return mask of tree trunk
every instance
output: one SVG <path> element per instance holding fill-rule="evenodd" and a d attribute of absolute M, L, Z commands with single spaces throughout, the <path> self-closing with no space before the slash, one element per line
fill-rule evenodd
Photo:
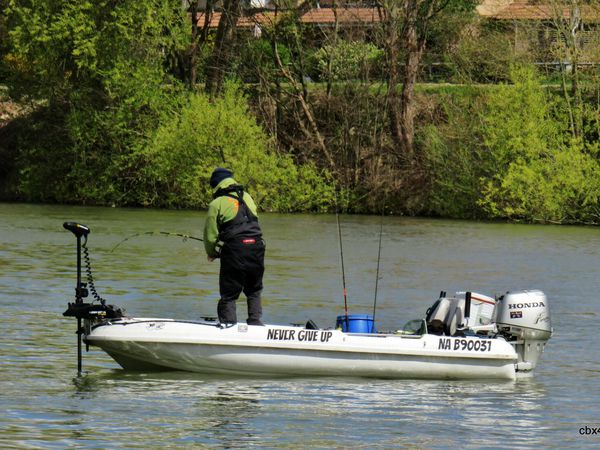
<path fill-rule="evenodd" d="M 198 62 L 200 49 L 203 47 L 207 40 L 209 27 L 213 12 L 213 0 L 207 0 L 204 13 L 204 21 L 201 29 L 198 25 L 198 16 L 200 0 L 193 0 L 190 5 L 191 27 L 191 35 L 189 52 L 188 57 L 188 63 L 186 76 L 186 80 L 190 89 L 194 89 L 197 82 L 198 74 Z"/>
<path fill-rule="evenodd" d="M 580 137 L 582 125 L 581 108 L 581 93 L 579 92 L 578 81 L 579 76 L 578 71 L 579 55 L 580 51 L 578 41 L 578 33 L 581 22 L 581 13 L 578 0 L 568 0 L 564 2 L 560 0 L 551 0 L 551 4 L 553 11 L 553 22 L 564 46 L 558 55 L 561 71 L 563 95 L 566 103 L 569 116 L 570 127 L 572 136 L 576 138 Z M 564 15 L 565 5 L 568 5 L 568 16 Z M 570 80 L 570 90 L 568 85 Z"/>
<path fill-rule="evenodd" d="M 401 138 L 401 129 L 400 124 L 401 116 L 399 100 L 397 90 L 400 77 L 399 74 L 399 21 L 399 10 L 395 2 L 391 2 L 384 5 L 383 17 L 384 21 L 384 46 L 387 63 L 387 89 L 386 98 L 389 115 L 390 132 L 395 146 L 400 152 L 402 147 Z"/>
<path fill-rule="evenodd" d="M 206 80 L 206 91 L 212 98 L 222 91 L 225 75 L 229 66 L 231 49 L 234 43 L 234 38 L 238 20 L 241 14 L 241 0 L 224 0 L 222 14 L 219 23 L 215 40 L 213 51 L 207 67 Z"/>
<path fill-rule="evenodd" d="M 415 131 L 414 122 L 415 116 L 414 91 L 425 41 L 419 38 L 417 29 L 418 11 L 421 2 L 418 0 L 412 0 L 407 3 L 405 21 L 401 40 L 404 44 L 406 50 L 405 63 L 403 72 L 400 115 L 399 120 L 399 141 L 403 157 L 408 161 L 412 161 L 414 154 L 414 137 Z"/>
<path fill-rule="evenodd" d="M 383 5 L 384 17 L 385 50 L 388 61 L 388 86 L 387 97 L 390 121 L 390 132 L 395 145 L 401 158 L 408 162 L 412 161 L 414 157 L 415 112 L 414 97 L 414 91 L 419 71 L 419 66 L 425 46 L 428 25 L 433 16 L 441 11 L 448 4 L 435 0 L 405 0 L 401 2 L 394 0 L 386 0 Z M 400 49 L 404 50 L 404 65 L 399 68 Z M 403 82 L 400 98 L 398 98 L 397 87 L 399 81 Z"/>
<path fill-rule="evenodd" d="M 193 89 L 195 85 L 197 77 L 198 42 L 198 6 L 199 0 L 192 2 L 190 9 L 191 17 L 191 40 L 189 60 L 189 71 L 188 80 L 189 88 Z"/>

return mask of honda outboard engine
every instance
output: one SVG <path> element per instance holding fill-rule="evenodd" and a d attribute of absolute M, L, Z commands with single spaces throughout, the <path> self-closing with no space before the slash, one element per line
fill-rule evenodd
<path fill-rule="evenodd" d="M 472 334 L 492 337 L 500 335 L 513 346 L 517 354 L 516 372 L 520 375 L 531 374 L 544 350 L 546 342 L 551 338 L 552 331 L 547 298 L 541 290 L 509 292 L 497 299 L 473 292 L 457 292 L 454 297 L 447 297 L 443 290 L 439 298 L 427 312 L 426 320 L 428 333 L 451 336 L 461 336 Z"/>
<path fill-rule="evenodd" d="M 496 305 L 495 320 L 498 332 L 506 337 L 509 342 L 514 345 L 518 355 L 517 371 L 524 374 L 533 371 L 545 347 L 546 342 L 550 339 L 552 332 L 548 301 L 544 293 L 538 290 L 532 291 L 508 292 L 499 298 Z"/>

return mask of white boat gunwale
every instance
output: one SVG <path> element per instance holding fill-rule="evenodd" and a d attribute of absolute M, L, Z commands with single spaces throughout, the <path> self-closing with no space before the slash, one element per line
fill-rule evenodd
<path fill-rule="evenodd" d="M 345 346 L 337 343 L 319 343 L 317 347 L 310 343 L 287 341 L 274 341 L 270 342 L 256 339 L 241 339 L 233 337 L 223 340 L 223 335 L 212 338 L 204 336 L 200 337 L 177 337 L 170 335 L 165 337 L 154 334 L 147 336 L 138 335 L 125 338 L 121 335 L 111 336 L 87 335 L 85 339 L 90 345 L 100 346 L 98 342 L 122 341 L 146 343 L 162 343 L 221 346 L 226 347 L 275 349 L 300 351 L 304 350 L 356 354 L 370 354 L 398 356 L 409 356 L 455 358 L 467 358 L 489 360 L 499 360 L 516 361 L 517 357 L 511 346 L 511 353 L 493 352 L 489 353 L 471 351 L 451 350 L 440 350 L 436 348 L 425 348 L 427 340 L 438 342 L 439 338 L 450 339 L 484 340 L 509 344 L 503 339 L 480 336 L 450 337 L 430 334 L 412 335 L 373 333 L 347 333 L 337 330 L 316 330 L 321 332 L 329 331 L 341 334 Z M 169 319 L 132 319 L 108 321 L 94 328 L 105 326 L 109 327 L 118 325 L 125 326 L 159 323 L 164 323 L 206 326 L 225 331 L 237 327 L 222 328 L 217 325 L 209 323 Z M 352 342 L 355 338 L 382 339 L 417 340 L 424 340 L 424 346 L 417 349 L 397 348 L 375 348 L 371 345 Z M 265 327 L 255 327 L 268 330 L 270 328 L 296 330 L 304 330 L 304 327 L 281 325 L 269 325 Z"/>

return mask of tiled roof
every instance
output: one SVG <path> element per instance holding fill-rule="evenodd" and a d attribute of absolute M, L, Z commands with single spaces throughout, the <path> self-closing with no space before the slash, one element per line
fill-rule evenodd
<path fill-rule="evenodd" d="M 485 17 L 501 20 L 550 20 L 558 17 L 569 18 L 570 14 L 569 8 L 550 4 L 531 4 L 525 1 L 519 1 L 511 2 L 507 5 L 499 7 L 496 6 L 487 10 L 485 8 L 487 3 L 491 3 L 495 0 L 487 0 L 478 8 L 479 14 Z M 582 19 L 595 22 L 600 20 L 600 7 L 586 6 L 581 6 L 580 10 Z"/>
<path fill-rule="evenodd" d="M 551 20 L 559 14 L 568 19 L 570 13 L 568 8 L 559 8 L 549 4 L 532 4 L 522 0 L 513 1 L 509 0 L 485 0 L 477 7 L 478 15 L 487 18 L 501 20 Z M 336 12 L 338 22 L 343 25 L 365 25 L 380 22 L 379 8 L 339 7 L 335 10 L 331 8 L 322 8 L 310 9 L 299 18 L 301 22 L 307 24 L 333 24 L 336 20 Z M 239 19 L 237 26 L 241 28 L 252 28 L 257 25 L 266 25 L 274 23 L 279 15 L 285 14 L 285 12 L 269 11 L 261 11 L 248 16 L 244 16 Z M 581 6 L 581 15 L 584 20 L 590 22 L 600 22 L 600 6 Z M 209 26 L 211 28 L 217 28 L 221 16 L 221 12 L 213 12 Z M 204 13 L 198 13 L 198 26 L 204 26 Z"/>
<path fill-rule="evenodd" d="M 239 18 L 237 25 L 240 28 L 252 28 L 256 25 L 265 25 L 272 24 L 276 19 L 277 13 L 274 11 L 266 11 L 262 12 L 258 12 L 250 16 L 244 16 Z M 214 12 L 210 18 L 209 28 L 217 28 L 221 17 L 221 12 Z M 205 19 L 204 13 L 198 13 L 198 26 L 203 27 Z"/>
<path fill-rule="evenodd" d="M 342 24 L 364 24 L 375 23 L 380 21 L 377 8 L 337 8 L 338 22 Z M 331 8 L 310 9 L 300 17 L 300 22 L 308 24 L 332 24 L 336 21 L 334 9 Z M 262 11 L 249 16 L 243 16 L 238 21 L 237 27 L 242 28 L 251 28 L 258 24 L 259 25 L 273 24 L 278 15 L 284 14 L 282 12 L 268 11 Z M 211 17 L 209 28 L 217 28 L 221 16 L 221 12 L 214 12 Z M 198 25 L 204 27 L 204 13 L 198 13 Z"/>
<path fill-rule="evenodd" d="M 380 17 L 377 8 L 337 8 L 337 11 L 332 8 L 321 8 L 317 9 L 312 9 L 305 13 L 299 20 L 304 23 L 332 24 L 336 22 L 336 11 L 337 13 L 337 19 L 339 23 L 348 24 L 352 23 L 359 24 L 364 24 L 380 22 Z"/>

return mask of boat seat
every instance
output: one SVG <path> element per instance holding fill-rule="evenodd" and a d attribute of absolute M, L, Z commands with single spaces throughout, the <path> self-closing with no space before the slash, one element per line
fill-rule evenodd
<path fill-rule="evenodd" d="M 437 335 L 443 335 L 444 333 L 444 325 L 443 321 L 436 319 L 432 320 L 427 325 L 429 333 Z"/>
<path fill-rule="evenodd" d="M 435 301 L 433 305 L 429 308 L 427 309 L 426 314 L 426 322 L 429 323 L 433 314 L 437 308 L 442 298 L 440 297 L 439 299 Z"/>
<path fill-rule="evenodd" d="M 446 316 L 444 321 L 445 333 L 450 336 L 456 335 L 458 328 L 462 326 L 464 321 L 464 300 L 454 298 L 450 301 L 450 305 Z"/>
<path fill-rule="evenodd" d="M 439 298 L 429 310 L 427 317 L 427 323 L 428 329 L 431 333 L 436 334 L 444 334 L 445 330 L 445 320 L 448 313 L 450 306 L 450 300 L 446 298 Z"/>
<path fill-rule="evenodd" d="M 427 323 L 428 331 L 433 334 L 443 334 L 453 336 L 457 334 L 458 330 L 462 325 L 464 321 L 464 299 L 450 298 L 439 298 L 430 309 L 427 315 Z"/>

